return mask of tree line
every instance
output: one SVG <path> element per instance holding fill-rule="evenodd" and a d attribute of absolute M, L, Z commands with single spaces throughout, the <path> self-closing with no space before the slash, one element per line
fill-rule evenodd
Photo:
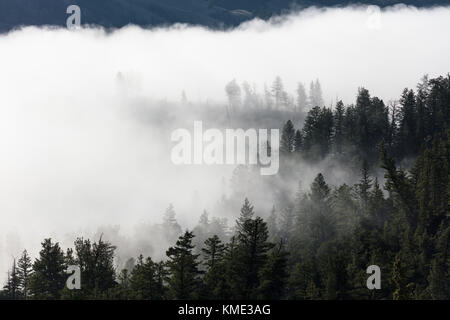
<path fill-rule="evenodd" d="M 433 79 L 424 78 L 415 90 L 405 89 L 399 101 L 386 106 L 382 100 L 371 96 L 366 89 L 360 87 L 355 105 L 345 106 L 339 101 L 334 109 L 315 106 L 308 111 L 302 130 L 296 128 L 290 119 L 284 125 L 281 140 L 281 156 L 286 162 L 315 161 L 328 156 L 341 157 L 360 165 L 359 181 L 352 185 L 329 186 L 323 173 L 319 173 L 306 191 L 299 190 L 292 201 L 282 201 L 268 214 L 255 212 L 252 202 L 245 198 L 234 226 L 229 230 L 221 219 L 210 220 L 207 213 L 202 214 L 198 225 L 191 231 L 182 232 L 172 207 L 167 210 L 163 224 L 174 241 L 166 252 L 166 258 L 160 261 L 142 255 L 131 259 L 118 271 L 114 262 L 116 246 L 101 238 L 95 242 L 81 238 L 76 239 L 73 247 L 64 251 L 56 241 L 45 239 L 38 257 L 33 261 L 26 251 L 12 264 L 7 281 L 0 295 L 4 299 L 324 299 L 450 299 L 450 178 L 450 131 L 449 127 L 450 93 L 450 75 Z M 81 272 L 82 290 L 69 290 L 64 286 L 68 276 L 65 271 L 69 265 L 79 265 Z M 369 290 L 366 286 L 368 265 L 378 265 L 381 270 L 381 290 Z M 384 182 L 373 175 L 373 167 L 379 165 L 384 172 Z M 401 164 L 410 158 L 414 160 L 407 170 Z M 282 179 L 290 172 L 280 172 L 278 179 Z"/>

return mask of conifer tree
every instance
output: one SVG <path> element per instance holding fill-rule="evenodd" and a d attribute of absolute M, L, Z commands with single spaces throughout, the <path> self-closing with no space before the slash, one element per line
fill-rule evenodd
<path fill-rule="evenodd" d="M 361 172 L 361 177 L 360 181 L 357 185 L 358 193 L 361 201 L 363 212 L 367 213 L 368 204 L 369 200 L 369 196 L 370 190 L 372 186 L 372 179 L 370 178 L 368 164 L 366 160 L 364 159 L 362 163 Z"/>
<path fill-rule="evenodd" d="M 301 152 L 302 150 L 303 139 L 302 134 L 300 130 L 296 130 L 294 140 L 293 147 L 293 151 L 295 151 L 297 153 Z"/>
<path fill-rule="evenodd" d="M 206 298 L 222 298 L 221 294 L 223 283 L 227 279 L 224 279 L 225 266 L 224 262 L 224 258 L 225 246 L 215 234 L 214 236 L 210 238 L 205 241 L 205 246 L 202 250 L 204 259 L 204 264 L 206 265 L 207 269 L 204 279 L 206 291 Z"/>
<path fill-rule="evenodd" d="M 245 198 L 244 201 L 244 203 L 240 211 L 240 215 L 236 222 L 237 229 L 238 231 L 241 230 L 245 222 L 253 217 L 254 214 L 253 207 L 247 198 Z"/>
<path fill-rule="evenodd" d="M 393 294 L 393 300 L 409 300 L 412 295 L 412 288 L 411 284 L 408 284 L 405 275 L 404 267 L 402 266 L 400 258 L 398 253 L 395 258 L 394 263 L 392 275 L 392 280 L 395 285 L 395 290 Z"/>
<path fill-rule="evenodd" d="M 341 100 L 337 102 L 333 117 L 334 128 L 333 133 L 333 143 L 336 153 L 340 154 L 343 152 L 343 148 L 345 137 L 345 122 L 344 116 L 345 118 L 345 111 L 344 104 Z"/>
<path fill-rule="evenodd" d="M 398 130 L 399 138 L 399 148 L 400 156 L 403 157 L 409 156 L 417 154 L 418 148 L 420 146 L 417 142 L 417 115 L 415 93 L 411 90 L 405 89 L 401 97 L 400 101 L 401 107 L 399 115 L 399 132 Z"/>
<path fill-rule="evenodd" d="M 30 282 L 30 289 L 31 293 L 35 299 L 47 299 L 51 300 L 60 299 L 61 291 L 64 287 L 67 276 L 65 272 L 66 267 L 64 254 L 59 245 L 59 243 L 53 243 L 49 237 L 42 242 L 42 248 L 38 257 L 33 264 L 33 275 Z"/>
<path fill-rule="evenodd" d="M 244 278 L 241 284 L 240 297 L 246 299 L 255 298 L 257 293 L 256 289 L 259 285 L 259 273 L 263 265 L 266 263 L 268 250 L 274 246 L 267 241 L 268 237 L 267 225 L 259 216 L 254 219 L 249 219 L 245 221 L 238 234 L 238 265 L 243 268 L 240 273 Z"/>
<path fill-rule="evenodd" d="M 282 242 L 281 242 L 273 249 L 272 249 L 265 264 L 261 269 L 259 273 L 260 280 L 259 286 L 257 290 L 259 299 L 277 300 L 283 297 L 288 276 L 287 269 L 287 259 L 288 253 L 284 249 Z"/>
<path fill-rule="evenodd" d="M 21 285 L 17 267 L 16 261 L 14 258 L 13 263 L 11 269 L 8 273 L 7 283 L 6 284 L 3 289 L 7 298 L 11 300 L 15 300 L 19 299 L 21 295 L 20 288 Z"/>
<path fill-rule="evenodd" d="M 186 231 L 183 235 L 178 238 L 175 246 L 169 248 L 166 252 L 168 259 L 167 264 L 170 276 L 168 280 L 170 297 L 173 299 L 188 299 L 188 300 L 197 298 L 199 293 L 199 277 L 200 273 L 198 269 L 198 264 L 197 259 L 199 255 L 192 254 L 193 249 L 192 240 L 194 236 L 192 232 Z"/>
<path fill-rule="evenodd" d="M 114 254 L 116 247 L 105 241 L 100 237 L 99 241 L 92 243 L 89 239 L 77 238 L 74 244 L 76 256 L 75 259 L 75 263 L 80 267 L 81 271 L 82 283 L 83 283 L 81 291 L 85 294 L 86 297 L 95 298 L 101 298 L 102 293 L 112 288 L 116 285 L 115 277 Z"/>
<path fill-rule="evenodd" d="M 450 226 L 444 229 L 444 225 L 442 223 L 438 239 L 437 238 L 436 252 L 431 262 L 431 266 L 429 278 L 429 290 L 433 299 L 440 300 L 448 300 L 450 297 Z"/>
<path fill-rule="evenodd" d="M 295 130 L 291 120 L 288 120 L 284 126 L 282 132 L 280 144 L 280 151 L 286 154 L 290 153 L 294 150 L 295 136 Z"/>
<path fill-rule="evenodd" d="M 205 246 L 202 250 L 205 265 L 209 268 L 213 268 L 222 258 L 223 256 L 223 252 L 225 247 L 217 235 L 212 236 L 214 237 L 208 238 L 205 242 Z"/>
<path fill-rule="evenodd" d="M 137 264 L 131 272 L 130 282 L 130 286 L 132 294 L 135 299 L 154 300 L 162 300 L 164 297 L 164 288 L 162 285 L 162 279 L 160 278 L 162 270 L 160 265 L 156 263 L 149 257 L 145 260 L 141 254 L 137 260 Z"/>
<path fill-rule="evenodd" d="M 17 265 L 17 272 L 20 283 L 20 289 L 22 297 L 26 300 L 29 298 L 30 292 L 30 279 L 32 275 L 32 264 L 30 256 L 28 254 L 27 250 L 24 250 L 21 257 L 20 258 Z"/>

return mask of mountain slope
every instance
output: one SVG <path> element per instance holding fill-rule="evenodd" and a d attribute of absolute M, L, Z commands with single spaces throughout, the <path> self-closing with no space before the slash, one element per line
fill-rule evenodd
<path fill-rule="evenodd" d="M 0 0 L 0 32 L 8 31 L 19 26 L 38 25 L 55 25 L 64 26 L 67 18 L 66 9 L 71 4 L 79 5 L 82 11 L 82 23 L 94 24 L 109 27 L 121 27 L 130 23 L 145 26 L 151 26 L 178 23 L 186 23 L 217 28 L 225 26 L 234 26 L 255 16 L 266 18 L 292 8 L 292 6 L 303 7 L 314 5 L 319 6 L 342 6 L 351 3 L 368 3 L 386 6 L 400 3 L 404 3 L 418 6 L 449 5 L 450 0 L 407 0 L 403 1 L 391 0 L 354 1 L 332 0 L 299 0 L 295 1 L 289 0 Z"/>

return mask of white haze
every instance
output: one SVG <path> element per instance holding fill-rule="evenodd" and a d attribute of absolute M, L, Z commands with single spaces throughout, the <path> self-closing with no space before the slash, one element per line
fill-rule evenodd
<path fill-rule="evenodd" d="M 136 27 L 127 27 L 109 34 L 96 27 L 74 31 L 28 27 L 0 36 L 0 281 L 12 260 L 26 247 L 36 256 L 41 239 L 51 236 L 69 246 L 73 235 L 93 234 L 102 225 L 120 225 L 120 233 L 132 237 L 135 225 L 151 222 L 157 223 L 168 204 L 173 203 L 182 227 L 193 227 L 204 207 L 212 212 L 223 191 L 222 178 L 228 182 L 233 167 L 173 166 L 170 160 L 170 130 L 176 126 L 179 119 L 187 119 L 184 124 L 192 123 L 192 116 L 188 107 L 172 122 L 161 114 L 180 100 L 183 89 L 192 105 L 207 102 L 221 112 L 226 99 L 224 85 L 234 78 L 254 84 L 262 92 L 264 83 L 270 84 L 277 75 L 282 76 L 287 91 L 293 93 L 298 81 L 302 81 L 308 89 L 309 81 L 320 78 L 327 106 L 338 97 L 348 103 L 353 103 L 358 86 L 363 86 L 384 100 L 397 99 L 405 86 L 414 87 L 423 74 L 433 77 L 450 71 L 450 8 L 439 8 L 420 10 L 408 7 L 396 7 L 382 12 L 379 27 L 370 27 L 370 17 L 365 7 L 321 10 L 312 9 L 268 21 L 252 20 L 230 31 L 213 31 L 199 27 L 177 26 L 147 30 Z M 344 175 L 336 170 L 336 183 L 344 183 Z M 310 169 L 302 184 L 307 186 L 313 177 Z"/>

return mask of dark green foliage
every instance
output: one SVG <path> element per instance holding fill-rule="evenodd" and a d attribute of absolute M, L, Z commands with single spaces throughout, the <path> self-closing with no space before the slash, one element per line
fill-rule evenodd
<path fill-rule="evenodd" d="M 247 198 L 245 198 L 244 203 L 241 209 L 239 218 L 237 219 L 236 224 L 238 232 L 241 231 L 244 225 L 247 220 L 252 219 L 253 215 L 254 215 L 253 206 L 252 206 Z"/>
<path fill-rule="evenodd" d="M 303 143 L 303 139 L 302 134 L 300 130 L 296 130 L 294 140 L 294 148 L 293 148 L 296 153 L 297 153 L 301 152 Z"/>
<path fill-rule="evenodd" d="M 272 247 L 272 244 L 268 242 L 268 236 L 267 225 L 259 216 L 254 219 L 250 219 L 246 220 L 238 234 L 238 256 L 237 263 L 240 267 L 240 275 L 243 277 L 241 285 L 242 286 L 237 293 L 241 298 L 246 299 L 256 298 L 257 293 L 257 289 L 259 285 L 259 272 L 266 262 L 268 250 Z"/>
<path fill-rule="evenodd" d="M 8 273 L 8 276 L 6 284 L 3 288 L 3 295 L 7 298 L 5 299 L 15 300 L 20 298 L 20 287 L 21 285 L 17 267 L 16 261 L 14 258 L 13 264 L 11 269 Z"/>
<path fill-rule="evenodd" d="M 193 233 L 186 231 L 177 241 L 175 246 L 168 249 L 166 253 L 169 259 L 167 262 L 167 266 L 169 271 L 169 276 L 168 281 L 170 298 L 178 300 L 179 299 L 194 299 L 198 297 L 199 287 L 199 276 L 198 263 L 197 261 L 198 255 L 193 254 L 193 249 L 192 240 L 194 237 Z"/>
<path fill-rule="evenodd" d="M 333 115 L 331 110 L 325 107 L 321 108 L 316 106 L 308 112 L 303 129 L 303 148 L 307 157 L 313 160 L 321 159 L 327 155 L 330 150 L 331 146 L 333 126 Z"/>
<path fill-rule="evenodd" d="M 22 298 L 26 300 L 27 300 L 30 294 L 30 278 L 31 280 L 33 270 L 32 269 L 32 264 L 30 256 L 28 254 L 27 250 L 24 250 L 22 254 L 22 255 L 18 261 L 17 268 L 17 273 L 20 284 L 20 293 Z"/>
<path fill-rule="evenodd" d="M 290 153 L 295 150 L 294 149 L 295 145 L 296 133 L 293 125 L 291 121 L 289 119 L 283 127 L 281 136 L 280 147 L 280 151 L 284 153 Z"/>
<path fill-rule="evenodd" d="M 148 300 L 161 300 L 165 298 L 166 293 L 166 289 L 164 285 L 164 279 L 167 274 L 163 263 L 155 263 L 149 256 L 145 261 L 142 255 L 137 258 L 137 264 L 131 272 L 129 281 L 130 283 L 130 298 Z"/>
<path fill-rule="evenodd" d="M 260 281 L 259 279 L 260 284 L 257 290 L 257 297 L 261 299 L 277 300 L 283 297 L 288 276 L 287 269 L 287 260 L 288 253 L 284 249 L 281 241 L 278 246 L 271 251 L 265 264 L 261 269 L 259 273 Z"/>
<path fill-rule="evenodd" d="M 100 238 L 98 242 L 90 243 L 92 241 L 79 238 L 74 243 L 76 256 L 74 260 L 74 264 L 78 265 L 81 270 L 82 287 L 81 292 L 87 298 L 97 299 L 102 297 L 102 293 L 112 288 L 116 285 L 115 279 L 114 256 L 115 247 L 109 243 L 104 241 Z"/>
<path fill-rule="evenodd" d="M 216 264 L 222 260 L 223 256 L 224 249 L 225 247 L 220 240 L 217 235 L 212 236 L 214 237 L 208 238 L 205 242 L 205 246 L 202 250 L 204 258 L 205 264 L 209 269 L 214 268 Z"/>
<path fill-rule="evenodd" d="M 67 276 L 65 272 L 66 266 L 64 254 L 58 243 L 54 243 L 49 239 L 45 239 L 42 243 L 42 248 L 37 259 L 35 261 L 33 265 L 33 276 L 31 277 L 30 288 L 31 293 L 35 299 L 47 299 L 52 300 L 61 298 L 61 292 L 64 287 Z"/>

